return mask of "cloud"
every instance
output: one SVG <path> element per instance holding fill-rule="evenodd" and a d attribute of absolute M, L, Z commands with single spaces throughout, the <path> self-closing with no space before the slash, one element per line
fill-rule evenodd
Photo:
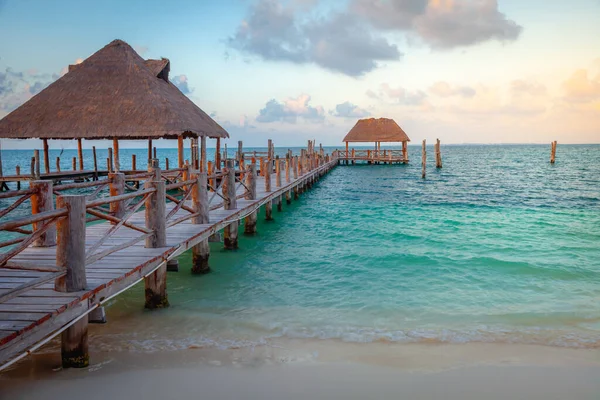
<path fill-rule="evenodd" d="M 184 94 L 190 94 L 193 90 L 194 89 L 190 89 L 187 76 L 183 74 L 175 76 L 174 76 L 170 79 L 173 84 Z"/>
<path fill-rule="evenodd" d="M 387 39 L 374 32 L 357 16 L 346 13 L 333 13 L 325 17 L 312 18 L 292 3 L 286 6 L 274 0 L 260 0 L 250 7 L 249 15 L 239 26 L 234 36 L 228 39 L 229 46 L 242 52 L 270 61 L 286 61 L 299 64 L 315 64 L 326 69 L 352 76 L 360 76 L 376 68 L 379 61 L 398 60 L 402 55 L 396 45 L 389 43 Z"/>
<path fill-rule="evenodd" d="M 590 78 L 588 70 L 584 69 L 581 69 L 574 72 L 568 79 L 563 82 L 562 86 L 564 93 L 564 99 L 570 102 L 579 103 L 584 103 L 600 99 L 600 73 L 594 78 Z"/>
<path fill-rule="evenodd" d="M 59 77 L 57 74 L 44 74 L 32 69 L 25 72 L 18 72 L 8 67 L 2 72 L 0 72 L 0 116 L 8 113 L 12 111 L 28 100 L 34 95 L 38 93 Z"/>
<path fill-rule="evenodd" d="M 421 105 L 426 101 L 427 95 L 423 90 L 410 91 L 402 87 L 393 88 L 387 83 L 382 83 L 380 86 L 380 91 L 381 95 L 384 95 L 391 99 L 397 100 L 399 103 L 407 105 Z"/>
<path fill-rule="evenodd" d="M 517 40 L 523 28 L 500 11 L 496 0 L 350 0 L 347 6 L 324 14 L 316 5 L 316 1 L 295 1 L 281 2 L 274 0 L 258 0 L 250 6 L 247 15 L 227 42 L 230 47 L 246 54 L 270 61 L 285 61 L 298 64 L 315 64 L 323 68 L 355 77 L 363 75 L 377 68 L 381 62 L 400 60 L 403 55 L 396 45 L 389 40 L 389 36 L 399 33 L 418 40 L 434 48 L 447 49 L 472 45 L 491 40 L 504 42 Z"/>
<path fill-rule="evenodd" d="M 323 122 L 324 118 L 324 110 L 322 106 L 313 107 L 309 105 L 311 98 L 308 94 L 302 94 L 295 98 L 289 98 L 280 103 L 274 99 L 267 102 L 264 108 L 259 111 L 259 114 L 256 118 L 256 122 L 269 123 L 278 121 L 290 123 L 296 123 L 298 118 L 300 117 L 307 121 L 314 122 Z"/>
<path fill-rule="evenodd" d="M 380 97 L 377 93 L 370 89 L 368 89 L 365 94 L 369 97 L 375 99 L 379 99 Z"/>
<path fill-rule="evenodd" d="M 536 82 L 530 82 L 523 80 L 513 80 L 510 84 L 510 91 L 513 96 L 521 96 L 525 95 L 536 96 L 542 96 L 547 94 L 547 90 L 545 86 Z"/>
<path fill-rule="evenodd" d="M 372 115 L 366 110 L 359 107 L 347 101 L 346 102 L 336 105 L 335 110 L 330 111 L 330 114 L 337 117 L 352 118 L 360 118 Z"/>
<path fill-rule="evenodd" d="M 432 93 L 440 97 L 448 97 L 457 96 L 469 98 L 475 96 L 476 92 L 472 87 L 466 86 L 452 86 L 448 83 L 443 81 L 438 81 L 431 86 L 428 90 Z"/>

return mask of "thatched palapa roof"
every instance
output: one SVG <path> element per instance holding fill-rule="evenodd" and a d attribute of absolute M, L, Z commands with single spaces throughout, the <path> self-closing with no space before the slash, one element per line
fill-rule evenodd
<path fill-rule="evenodd" d="M 399 142 L 410 141 L 410 139 L 400 126 L 392 119 L 384 118 L 374 119 L 376 118 L 371 118 L 367 119 L 360 119 L 345 137 L 342 141 L 347 142 Z"/>
<path fill-rule="evenodd" d="M 226 131 L 179 90 L 168 78 L 170 63 L 168 59 L 156 60 L 144 60 L 126 42 L 115 40 L 79 64 L 69 68 L 69 72 L 50 85 L 0 121 L 0 138 L 18 138 L 71 139 L 75 138 L 96 139 L 120 138 L 125 139 L 146 139 L 206 136 L 226 138 L 230 136 Z"/>

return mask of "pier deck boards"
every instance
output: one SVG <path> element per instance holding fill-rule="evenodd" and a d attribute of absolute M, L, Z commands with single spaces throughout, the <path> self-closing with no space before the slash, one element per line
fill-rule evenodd
<path fill-rule="evenodd" d="M 210 224 L 195 225 L 189 220 L 167 228 L 167 246 L 159 248 L 145 248 L 143 241 L 111 254 L 86 266 L 87 287 L 84 291 L 67 293 L 54 291 L 54 279 L 28 290 L 0 304 L 0 365 L 20 354 L 96 307 L 112 295 L 116 294 L 134 284 L 155 270 L 168 260 L 176 257 L 234 221 L 240 220 L 266 203 L 330 169 L 338 161 L 331 161 L 279 187 L 272 183 L 272 191 L 267 192 L 264 178 L 257 177 L 257 200 L 238 199 L 236 209 L 226 210 L 221 207 L 210 212 Z M 11 259 L 9 263 L 19 265 L 56 266 L 56 247 L 29 247 Z M 52 272 L 44 272 L 12 269 L 1 267 L 0 272 L 0 297 L 9 290 L 39 278 L 52 276 Z M 97 242 L 113 226 L 106 222 L 86 226 L 86 249 Z M 122 227 L 97 250 L 103 249 L 139 236 L 139 232 Z M 145 226 L 144 211 L 138 211 L 128 221 L 136 225 Z M 185 211 L 179 210 L 172 219 L 185 215 Z M 173 207 L 173 203 L 167 203 L 167 214 Z M 218 203 L 220 199 L 217 195 L 213 200 L 213 204 Z M 244 193 L 241 187 L 238 193 Z"/>

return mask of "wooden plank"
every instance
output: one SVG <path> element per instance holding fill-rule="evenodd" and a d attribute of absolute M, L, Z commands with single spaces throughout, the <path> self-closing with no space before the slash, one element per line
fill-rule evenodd
<path fill-rule="evenodd" d="M 49 314 L 45 312 L 29 313 L 14 313 L 0 312 L 0 321 L 38 321 Z"/>

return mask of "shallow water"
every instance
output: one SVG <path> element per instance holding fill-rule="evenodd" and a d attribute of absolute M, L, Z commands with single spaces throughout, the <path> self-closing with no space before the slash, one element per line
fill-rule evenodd
<path fill-rule="evenodd" d="M 228 347 L 253 346 L 279 337 L 337 339 L 354 342 L 486 342 L 531 343 L 573 347 L 600 347 L 600 145 L 559 146 L 556 165 L 548 164 L 549 146 L 443 146 L 444 169 L 433 169 L 433 149 L 429 149 L 430 164 L 426 181 L 420 178 L 420 148 L 410 146 L 411 165 L 338 166 L 307 193 L 275 215 L 275 222 L 259 222 L 259 235 L 240 238 L 240 250 L 226 253 L 219 244 L 211 244 L 211 273 L 205 276 L 190 275 L 191 253 L 180 256 L 180 273 L 169 273 L 168 287 L 171 309 L 154 312 L 143 312 L 143 285 L 139 285 L 110 302 L 108 324 L 92 328 L 91 348 L 100 351 L 151 351 L 206 346 Z"/>

